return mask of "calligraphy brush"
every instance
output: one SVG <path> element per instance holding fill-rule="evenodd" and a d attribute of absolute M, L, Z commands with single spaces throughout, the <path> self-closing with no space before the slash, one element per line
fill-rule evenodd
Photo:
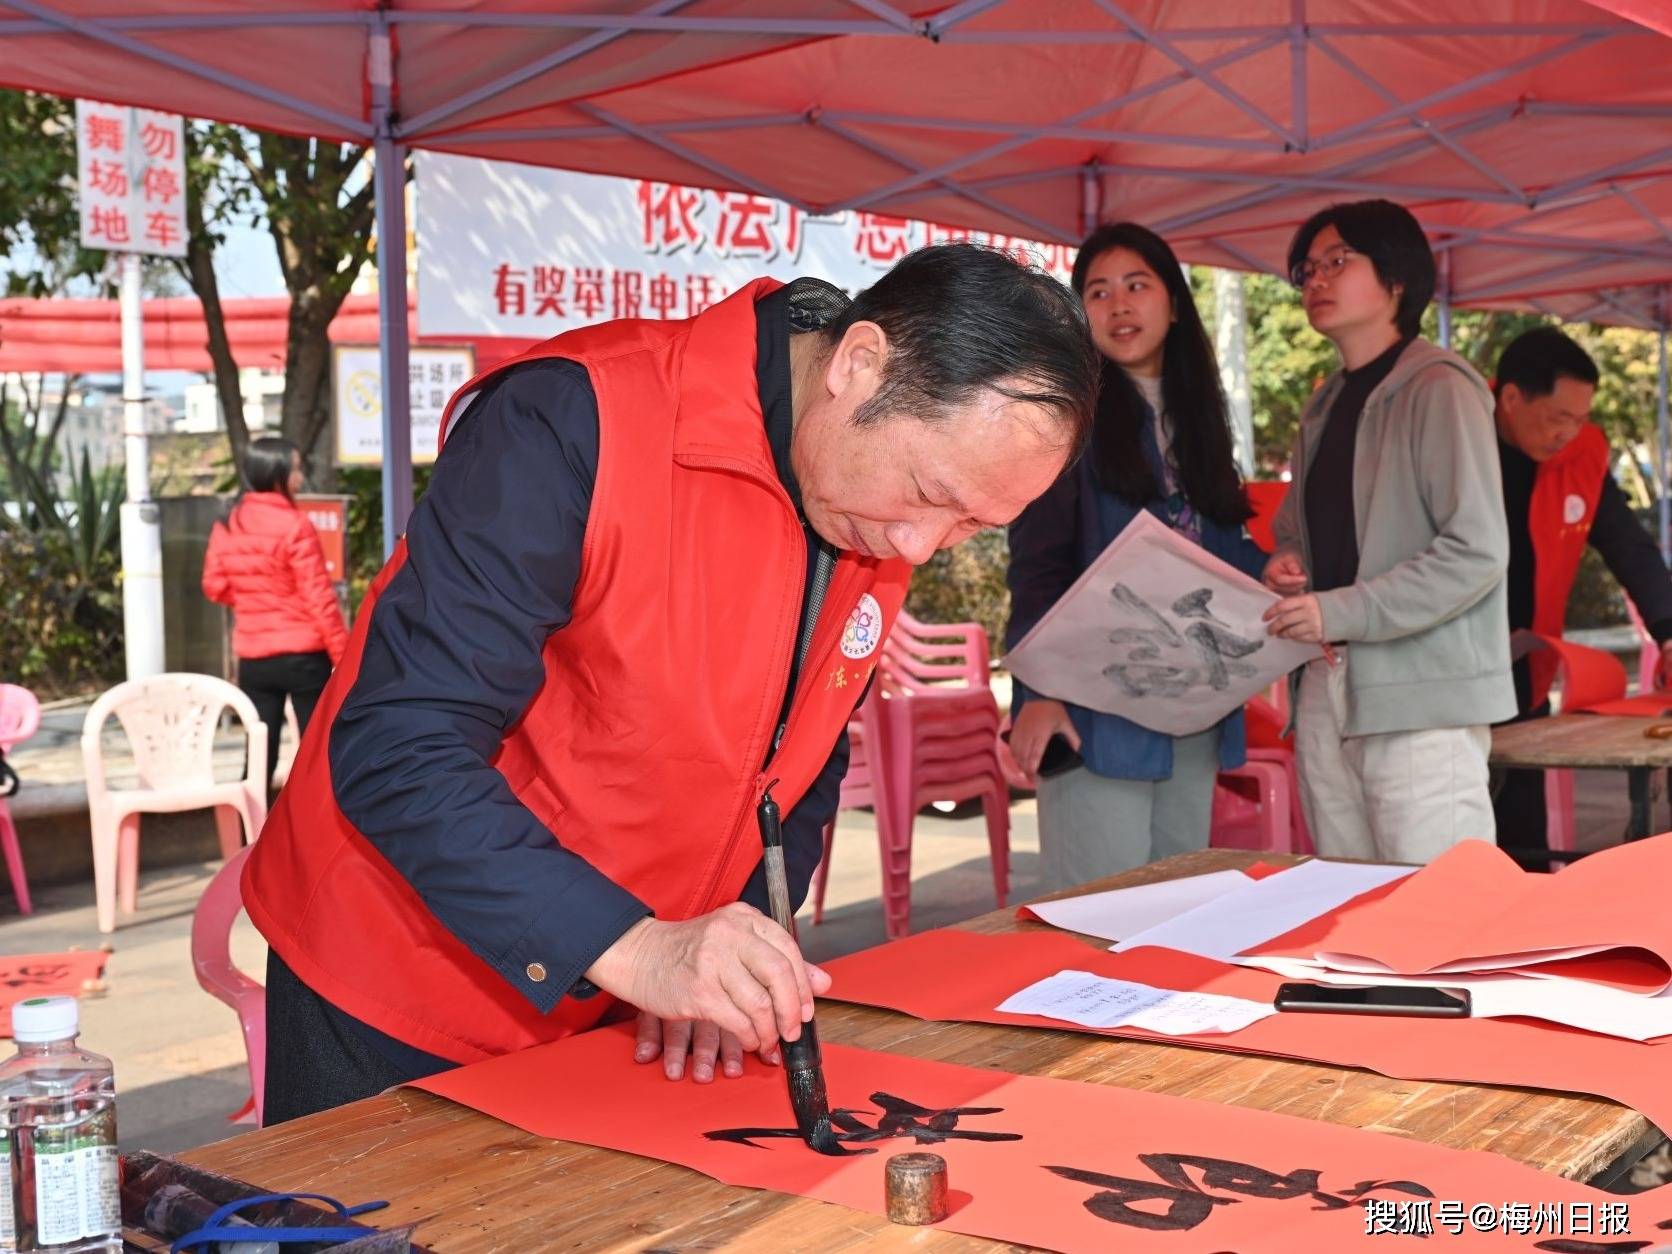
<path fill-rule="evenodd" d="M 798 1132 L 809 1146 L 822 1154 L 839 1155 L 851 1153 L 841 1145 L 833 1130 L 819 1044 L 814 1020 L 806 1021 L 797 1040 L 779 1043 Z M 793 938 L 795 934 L 782 841 L 781 812 L 770 791 L 777 781 L 767 785 L 756 813 L 762 837 L 768 894 L 773 918 Z"/>

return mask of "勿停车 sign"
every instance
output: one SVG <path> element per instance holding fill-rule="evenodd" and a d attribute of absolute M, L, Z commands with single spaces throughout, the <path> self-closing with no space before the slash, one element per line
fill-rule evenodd
<path fill-rule="evenodd" d="M 380 354 L 376 346 L 338 346 L 333 348 L 333 387 L 337 460 L 341 465 L 378 464 L 382 461 L 382 388 Z M 414 464 L 432 463 L 437 455 L 440 421 L 449 397 L 474 376 L 474 351 L 468 347 L 412 347 L 409 359 L 409 399 L 411 419 L 411 459 Z"/>
<path fill-rule="evenodd" d="M 76 103 L 80 244 L 87 248 L 183 257 L 187 250 L 183 121 L 180 115 L 77 99 Z"/>
<path fill-rule="evenodd" d="M 851 292 L 865 288 L 909 251 L 927 244 L 963 240 L 991 244 L 1068 278 L 1074 248 L 855 210 L 819 217 L 760 195 L 578 173 L 427 152 L 418 157 L 418 315 L 421 334 L 546 338 L 569 329 L 612 318 L 689 318 L 756 277 L 819 277 Z"/>

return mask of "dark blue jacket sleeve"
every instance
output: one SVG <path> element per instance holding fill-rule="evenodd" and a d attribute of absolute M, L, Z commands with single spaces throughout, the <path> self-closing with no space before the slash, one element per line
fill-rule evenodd
<path fill-rule="evenodd" d="M 805 900 L 812 877 L 823 854 L 823 831 L 837 812 L 841 783 L 847 771 L 850 751 L 848 736 L 844 729 L 828 761 L 805 795 L 784 819 L 782 835 L 785 855 L 786 871 L 792 909 L 798 910 Z M 763 861 L 758 865 L 739 898 L 770 917 L 771 912 Z"/>
<path fill-rule="evenodd" d="M 1665 644 L 1672 636 L 1672 580 L 1655 541 L 1632 513 L 1629 504 L 1611 474 L 1605 474 L 1588 539 L 1632 601 L 1657 644 Z"/>
<path fill-rule="evenodd" d="M 520 802 L 490 760 L 543 683 L 542 645 L 569 622 L 598 457 L 598 409 L 589 379 L 575 362 L 545 362 L 517 367 L 472 404 L 449 437 L 409 527 L 407 561 L 386 586 L 372 613 L 359 674 L 330 731 L 329 752 L 337 802 L 345 815 L 414 888 L 439 921 L 545 1014 L 648 907 L 571 851 Z"/>
<path fill-rule="evenodd" d="M 1009 527 L 1009 560 L 1006 577 L 1011 597 L 1010 615 L 1004 637 L 1007 650 L 1015 645 L 1036 625 L 1082 574 L 1079 555 L 1080 468 L 1072 464 L 1044 494 L 1032 502 Z M 1013 680 L 1013 714 L 1032 695 L 1020 681 Z"/>

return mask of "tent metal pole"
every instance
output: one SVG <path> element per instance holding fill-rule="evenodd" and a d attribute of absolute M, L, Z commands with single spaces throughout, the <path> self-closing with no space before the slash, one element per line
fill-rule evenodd
<path fill-rule="evenodd" d="M 1449 251 L 1439 254 L 1439 279 L 1437 295 L 1438 333 L 1440 347 L 1450 350 L 1452 346 L 1452 329 L 1451 279 L 1452 257 Z"/>
<path fill-rule="evenodd" d="M 1672 565 L 1672 504 L 1668 498 L 1668 485 L 1672 475 L 1672 419 L 1672 408 L 1669 403 L 1668 322 L 1672 309 L 1672 292 L 1664 288 L 1661 293 L 1658 344 L 1658 407 L 1659 477 L 1658 509 L 1660 544 L 1663 562 Z"/>
<path fill-rule="evenodd" d="M 406 148 L 393 137 L 393 50 L 386 23 L 380 20 L 369 35 L 368 67 L 375 130 L 374 149 L 375 208 L 381 363 L 382 491 L 384 556 L 391 557 L 398 539 L 405 531 L 413 506 L 406 260 L 405 169 Z"/>

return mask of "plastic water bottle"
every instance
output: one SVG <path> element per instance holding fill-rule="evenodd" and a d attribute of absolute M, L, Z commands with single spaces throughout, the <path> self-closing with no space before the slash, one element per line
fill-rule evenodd
<path fill-rule="evenodd" d="M 111 1060 L 78 1047 L 78 1002 L 69 996 L 28 999 L 13 1006 L 13 1033 L 18 1052 L 0 1066 L 0 1254 L 28 1251 L 51 1251 L 55 1254 L 89 1254 L 122 1250 L 114 1080 Z"/>

